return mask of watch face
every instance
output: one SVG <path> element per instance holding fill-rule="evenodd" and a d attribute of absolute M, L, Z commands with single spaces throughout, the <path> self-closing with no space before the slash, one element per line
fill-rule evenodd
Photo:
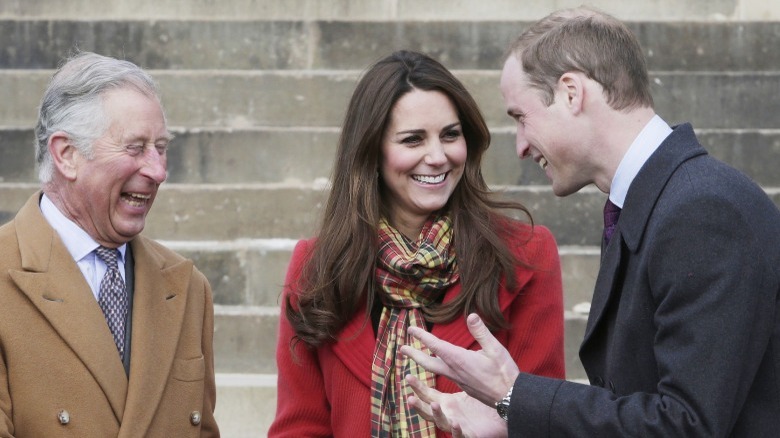
<path fill-rule="evenodd" d="M 497 404 L 496 408 L 499 415 L 502 419 L 507 420 L 508 410 L 509 404 L 504 400 L 503 400 L 498 403 Z"/>
<path fill-rule="evenodd" d="M 513 387 L 510 388 L 506 396 L 495 404 L 496 409 L 498 414 L 503 420 L 508 421 L 508 410 L 510 403 Z"/>

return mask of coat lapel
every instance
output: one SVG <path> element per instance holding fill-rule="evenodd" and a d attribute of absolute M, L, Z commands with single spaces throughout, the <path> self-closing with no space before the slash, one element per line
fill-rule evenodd
<path fill-rule="evenodd" d="M 692 158 L 706 153 L 697 140 L 690 123 L 673 127 L 673 131 L 643 166 L 631 184 L 626 197 L 617 226 L 609 245 L 603 248 L 602 262 L 597 279 L 584 339 L 579 352 L 582 352 L 601 320 L 613 296 L 624 287 L 618 283 L 623 261 L 631 253 L 635 253 L 639 248 L 654 207 L 670 177 L 682 163 Z"/>
<path fill-rule="evenodd" d="M 616 283 L 621 267 L 622 254 L 626 249 L 623 244 L 620 228 L 619 224 L 610 240 L 610 244 L 603 248 L 603 253 L 601 265 L 598 274 L 583 342 L 582 343 L 583 347 L 589 340 L 602 317 L 613 294 L 620 285 Z"/>
<path fill-rule="evenodd" d="M 22 261 L 22 271 L 10 271 L 10 275 L 17 286 L 39 310 L 63 340 L 74 352 L 88 369 L 104 392 L 119 423 L 124 413 L 127 387 L 127 378 L 118 355 L 114 341 L 101 310 L 81 272 L 62 242 L 40 213 L 38 203 L 41 193 L 36 193 L 22 208 L 16 218 L 19 245 Z"/>
<path fill-rule="evenodd" d="M 358 311 L 351 319 L 339 335 L 339 341 L 331 344 L 333 352 L 351 373 L 363 384 L 369 388 L 371 384 L 372 363 L 374 355 L 375 339 L 371 320 L 367 315 L 365 306 L 361 305 Z"/>
<path fill-rule="evenodd" d="M 171 370 L 182 327 L 193 263 L 188 260 L 166 267 L 164 258 L 156 252 L 144 238 L 138 237 L 131 242 L 135 265 L 135 284 L 132 321 L 133 328 L 131 350 L 130 376 L 126 407 L 119 436 L 141 436 L 145 435 L 159 404 Z"/>

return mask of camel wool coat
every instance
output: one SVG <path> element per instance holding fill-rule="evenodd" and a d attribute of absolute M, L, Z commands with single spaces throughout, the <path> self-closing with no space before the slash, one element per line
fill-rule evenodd
<path fill-rule="evenodd" d="M 130 370 L 127 376 L 102 312 L 81 272 L 57 234 L 39 211 L 40 191 L 29 199 L 14 220 L 0 228 L 0 404 L 0 437 L 181 437 L 220 436 L 214 418 L 215 390 L 213 359 L 213 310 L 211 290 L 206 278 L 189 261 L 149 239 L 138 236 L 129 243 L 135 263 Z"/>

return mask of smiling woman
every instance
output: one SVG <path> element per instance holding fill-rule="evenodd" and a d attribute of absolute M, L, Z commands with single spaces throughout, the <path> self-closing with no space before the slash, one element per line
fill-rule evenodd
<path fill-rule="evenodd" d="M 546 227 L 534 226 L 524 206 L 493 199 L 479 168 L 491 137 L 477 104 L 461 83 L 442 64 L 423 54 L 401 50 L 386 57 L 369 68 L 359 81 L 348 106 L 333 170 L 332 187 L 317 238 L 299 242 L 291 259 L 284 292 L 277 350 L 279 376 L 277 414 L 268 436 L 396 436 L 429 437 L 438 435 L 433 424 L 418 416 L 406 402 L 411 391 L 402 378 L 408 372 L 445 392 L 459 391 L 456 386 L 425 371 L 398 353 L 401 346 L 414 341 L 407 334 L 407 327 L 420 327 L 466 348 L 477 348 L 465 325 L 465 315 L 475 311 L 485 320 L 524 371 L 548 376 L 563 377 L 563 320 L 560 266 L 555 241 Z M 515 221 L 499 212 L 509 207 L 526 213 L 530 223 Z"/>
<path fill-rule="evenodd" d="M 433 212 L 444 208 L 459 182 L 464 170 L 467 154 L 467 148 L 455 107 L 444 93 L 437 91 L 423 91 L 414 89 L 398 100 L 391 114 L 391 120 L 382 142 L 382 159 L 380 174 L 387 189 L 388 220 L 409 239 L 416 240 L 425 221 Z"/>

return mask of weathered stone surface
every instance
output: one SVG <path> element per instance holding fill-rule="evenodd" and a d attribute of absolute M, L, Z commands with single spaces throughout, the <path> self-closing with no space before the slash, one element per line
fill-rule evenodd
<path fill-rule="evenodd" d="M 38 184 L 9 184 L 5 183 L 0 185 L 0 224 L 4 224 L 14 218 L 17 212 L 33 193 L 39 189 Z"/>
<path fill-rule="evenodd" d="M 245 306 L 220 306 L 216 305 L 215 311 L 214 353 L 215 359 L 215 371 L 221 373 L 251 373 L 272 374 L 276 372 L 275 354 L 278 325 L 278 310 L 260 307 L 252 308 Z"/>
<path fill-rule="evenodd" d="M 275 356 L 279 315 L 276 309 L 253 308 L 226 306 L 216 306 L 214 347 L 215 355 L 215 368 L 217 373 L 249 373 L 272 374 L 276 373 Z M 579 313 L 566 312 L 564 332 L 567 378 L 572 379 L 585 378 L 577 354 L 579 345 L 583 339 L 587 316 Z"/>
<path fill-rule="evenodd" d="M 348 72 L 304 73 L 281 71 L 268 71 L 236 74 L 230 73 L 164 71 L 155 75 L 163 91 L 163 99 L 171 127 L 239 129 L 251 127 L 339 127 L 349 98 L 356 84 L 357 74 Z M 780 94 L 780 71 L 768 73 L 655 73 L 650 76 L 657 110 L 671 125 L 689 120 L 698 129 L 778 129 L 776 114 L 780 113 L 780 99 L 768 98 Z M 38 103 L 51 71 L 0 71 L 0 116 L 6 126 L 18 128 L 33 127 Z M 495 127 L 512 127 L 512 121 L 507 117 L 498 87 L 499 71 L 455 71 L 478 102 L 489 125 Z"/>
<path fill-rule="evenodd" d="M 329 177 L 336 150 L 339 133 L 338 129 L 309 130 L 302 128 L 293 130 L 287 129 L 264 129 L 201 131 L 185 131 L 177 134 L 169 153 L 169 182 L 194 183 L 273 183 L 278 182 L 307 184 Z"/>
<path fill-rule="evenodd" d="M 564 301 L 564 309 L 568 311 L 574 310 L 577 305 L 591 302 L 600 265 L 600 247 L 593 247 L 566 246 L 564 247 L 559 247 L 563 283 Z"/>
<path fill-rule="evenodd" d="M 242 239 L 237 241 L 223 242 L 188 242 L 166 241 L 161 242 L 170 248 L 193 260 L 198 269 L 206 275 L 213 289 L 215 304 L 222 305 L 238 305 L 278 307 L 287 269 L 296 240 L 263 240 L 251 240 Z M 590 302 L 599 266 L 600 254 L 598 247 L 565 246 L 559 249 L 561 261 L 565 308 L 571 311 L 577 303 Z"/>
<path fill-rule="evenodd" d="M 144 234 L 152 238 L 167 240 L 218 240 L 286 238 L 297 239 L 312 236 L 318 224 L 326 192 L 309 187 L 257 185 L 227 186 L 204 186 L 168 184 L 161 189 L 146 223 Z M 497 187 L 500 195 L 523 204 L 531 211 L 535 223 L 547 226 L 555 235 L 559 245 L 599 246 L 603 224 L 602 211 L 606 196 L 591 186 L 565 198 L 554 197 L 550 187 L 533 186 L 529 187 L 512 186 L 507 188 Z M 0 218 L 10 219 L 36 188 L 35 184 L 0 185 Z M 780 206 L 780 193 L 775 189 L 766 189 L 776 204 Z M 510 210 L 509 215 L 525 220 L 524 214 Z"/>
<path fill-rule="evenodd" d="M 279 20 L 294 19 L 317 20 L 367 20 L 372 21 L 399 20 L 535 20 L 559 8 L 580 6 L 582 2 L 578 0 L 548 0 L 524 3 L 520 7 L 514 0 L 491 0 L 478 2 L 435 0 L 422 2 L 415 0 L 374 0 L 357 2 L 350 0 L 288 0 L 281 2 L 274 0 L 235 0 L 228 2 L 217 2 L 210 0 L 174 1 L 162 2 L 151 0 L 140 0 L 130 3 L 119 0 L 98 1 L 92 0 L 72 0 L 66 3 L 40 0 L 6 0 L 0 4 L 0 17 L 34 17 L 91 20 L 98 19 L 236 19 Z M 662 0 L 651 2 L 611 0 L 601 0 L 597 6 L 624 20 L 764 20 L 780 18 L 780 7 L 776 3 L 759 0 L 691 0 L 683 2 L 672 0 Z"/>
<path fill-rule="evenodd" d="M 311 41 L 317 34 L 308 28 L 312 25 L 302 21 L 255 21 L 251 22 L 219 21 L 130 21 L 124 19 L 120 21 L 0 20 L 0 40 L 6 43 L 0 50 L 0 67 L 20 69 L 53 69 L 76 48 L 130 60 L 144 68 L 157 69 L 299 69 L 307 67 Z"/>
<path fill-rule="evenodd" d="M 295 240 L 250 241 L 243 239 L 230 242 L 162 242 L 170 248 L 193 260 L 195 264 L 207 277 L 213 290 L 215 305 L 239 305 L 277 307 L 280 302 L 279 298 L 283 288 L 285 276 Z"/>
<path fill-rule="evenodd" d="M 214 415 L 220 429 L 221 436 L 233 438 L 250 438 L 266 436 L 267 431 L 275 415 L 277 390 L 275 375 L 240 374 L 218 374 L 216 378 L 217 384 L 217 401 Z"/>
<path fill-rule="evenodd" d="M 278 182 L 308 184 L 329 179 L 339 136 L 339 128 L 303 129 L 250 128 L 238 130 L 179 130 L 169 152 L 169 183 L 210 184 L 271 183 Z M 697 130 L 697 134 L 704 147 L 714 156 L 741 170 L 764 187 L 780 187 L 780 129 L 751 131 L 741 130 Z M 483 160 L 483 175 L 490 185 L 549 185 L 546 176 L 532 160 L 518 160 L 516 153 L 514 128 L 494 128 L 491 145 Z M 34 182 L 38 179 L 33 169 L 32 129 L 0 129 L 0 182 Z"/>
<path fill-rule="evenodd" d="M 128 59 L 148 69 L 241 70 L 363 70 L 376 59 L 399 49 L 418 50 L 432 55 L 450 69 L 500 69 L 507 46 L 532 22 L 498 21 L 393 21 L 388 22 L 360 21 L 222 21 L 214 20 L 192 21 L 144 21 L 123 19 L 110 21 L 56 20 L 0 20 L 0 40 L 7 42 L 0 50 L 0 68 L 25 69 L 53 69 L 76 48 Z M 640 40 L 651 71 L 777 71 L 780 56 L 774 48 L 780 45 L 780 22 L 676 22 L 638 21 L 628 23 Z"/>

